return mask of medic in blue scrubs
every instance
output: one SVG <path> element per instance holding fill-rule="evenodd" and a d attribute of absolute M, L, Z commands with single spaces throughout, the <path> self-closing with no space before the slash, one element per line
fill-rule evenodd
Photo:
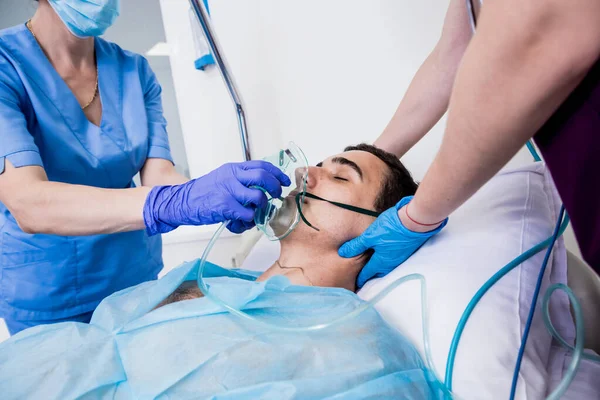
<path fill-rule="evenodd" d="M 290 185 L 289 179 L 273 165 L 261 161 L 227 164 L 200 178 L 189 181 L 175 171 L 170 151 L 161 101 L 161 89 L 146 60 L 98 37 L 112 24 L 119 14 L 119 0 L 40 0 L 37 12 L 27 23 L 0 32 L 0 318 L 4 318 L 11 334 L 31 326 L 64 321 L 89 321 L 92 312 L 102 299 L 114 292 L 156 278 L 162 267 L 160 234 L 182 225 L 199 225 L 230 221 L 229 230 L 239 233 L 253 226 L 254 209 L 267 203 L 266 197 L 260 190 L 248 188 L 255 185 L 265 188 L 273 197 L 280 197 L 282 185 Z M 139 172 L 143 186 L 136 188 L 132 179 Z"/>

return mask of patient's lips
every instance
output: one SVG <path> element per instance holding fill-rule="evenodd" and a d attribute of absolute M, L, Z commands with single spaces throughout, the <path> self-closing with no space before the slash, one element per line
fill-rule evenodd
<path fill-rule="evenodd" d="M 286 199 L 289 199 L 294 201 L 295 204 L 295 197 L 300 193 L 300 189 L 298 188 L 296 188 L 286 196 Z M 308 204 L 308 198 L 304 196 L 303 195 L 302 202 L 304 204 Z"/>

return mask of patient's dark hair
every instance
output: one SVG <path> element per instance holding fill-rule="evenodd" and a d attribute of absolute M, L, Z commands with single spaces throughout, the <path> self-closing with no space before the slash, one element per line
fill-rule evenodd
<path fill-rule="evenodd" d="M 343 151 L 364 151 L 374 155 L 384 162 L 387 166 L 389 171 L 383 179 L 380 191 L 376 198 L 374 206 L 376 211 L 382 212 L 392 207 L 405 196 L 415 195 L 418 185 L 413 179 L 410 173 L 398 158 L 393 154 L 369 144 L 362 143 L 355 146 L 348 146 Z"/>

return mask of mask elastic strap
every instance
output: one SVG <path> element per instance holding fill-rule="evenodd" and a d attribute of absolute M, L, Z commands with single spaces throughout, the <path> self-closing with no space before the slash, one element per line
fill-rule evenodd
<path fill-rule="evenodd" d="M 302 211 L 301 200 L 301 196 L 302 196 L 308 193 L 305 192 L 300 192 L 295 196 L 295 200 L 297 207 L 299 213 L 301 218 L 306 225 L 318 231 L 320 231 L 319 229 L 315 227 L 311 224 L 308 221 L 305 217 Z"/>
<path fill-rule="evenodd" d="M 358 213 L 374 217 L 379 217 L 382 213 L 362 208 L 346 204 L 328 200 L 317 196 L 308 192 L 305 192 L 305 197 L 314 199 L 324 201 L 344 209 Z"/>
<path fill-rule="evenodd" d="M 307 220 L 303 214 L 301 204 L 300 196 L 304 195 L 306 197 L 326 202 L 341 208 L 361 214 L 371 216 L 376 218 L 382 213 L 374 211 L 350 205 L 342 203 L 331 201 L 320 197 L 315 195 L 308 192 L 299 192 L 295 197 L 296 203 L 301 217 L 304 223 L 315 230 L 319 231 L 319 229 L 310 224 Z"/>

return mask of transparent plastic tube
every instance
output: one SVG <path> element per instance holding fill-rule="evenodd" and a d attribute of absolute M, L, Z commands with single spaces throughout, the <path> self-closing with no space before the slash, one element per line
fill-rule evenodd
<path fill-rule="evenodd" d="M 563 284 L 556 284 L 547 289 L 543 298 L 542 307 L 544 322 L 551 335 L 563 346 L 573 352 L 573 357 L 568 369 L 560 383 L 547 398 L 551 400 L 559 399 L 568 388 L 575 376 L 582 358 L 596 362 L 600 362 L 600 356 L 583 353 L 584 328 L 581 307 L 577 299 L 569 287 Z M 545 248 L 554 244 L 554 238 L 550 237 L 519 256 L 500 270 L 485 283 L 472 299 L 460 320 L 454 335 L 449 352 L 446 372 L 445 383 L 448 390 L 452 390 L 452 379 L 454 362 L 459 341 L 468 319 L 476 305 L 483 296 L 496 282 L 513 269 L 529 258 Z M 576 347 L 571 346 L 561 337 L 552 324 L 549 312 L 549 301 L 552 294 L 556 290 L 562 290 L 566 292 L 572 304 L 575 316 L 576 332 Z M 558 236 L 562 235 L 570 220 L 566 215 L 559 229 Z"/>
<path fill-rule="evenodd" d="M 563 284 L 555 284 L 548 289 L 545 294 L 543 299 L 544 321 L 548 329 L 557 340 L 566 347 L 573 351 L 572 359 L 567 370 L 558 386 L 554 390 L 547 398 L 547 400 L 556 400 L 561 398 L 568 388 L 575 376 L 581 360 L 584 354 L 583 352 L 584 332 L 583 314 L 579 303 L 572 291 L 569 287 Z M 567 344 L 554 328 L 549 317 L 549 300 L 552 294 L 556 290 L 562 290 L 566 293 L 570 300 L 575 314 L 576 336 L 575 348 Z M 596 361 L 600 361 L 600 357 L 588 355 L 586 358 Z"/>
<path fill-rule="evenodd" d="M 576 352 L 576 347 L 574 347 L 565 341 L 563 337 L 559 334 L 553 325 L 550 317 L 549 308 L 549 300 L 554 291 L 559 290 L 563 290 L 568 296 L 572 306 L 574 313 L 576 328 L 576 337 L 579 338 L 578 326 L 581 325 L 582 335 L 584 334 L 583 313 L 579 302 L 569 287 L 563 284 L 556 284 L 548 288 L 544 296 L 542 303 L 543 316 L 545 325 L 548 330 L 555 340 L 565 348 L 573 352 Z M 583 352 L 581 358 L 597 362 L 600 362 L 600 356 Z"/>
<path fill-rule="evenodd" d="M 460 319 L 454 334 L 449 351 L 446 369 L 445 379 L 445 383 L 449 390 L 452 390 L 453 375 L 454 369 L 454 363 L 460 339 L 473 310 L 490 288 L 504 276 L 525 261 L 544 249 L 553 244 L 552 237 L 549 238 L 533 247 L 517 257 L 502 268 L 489 279 L 476 293 L 467 306 Z M 568 217 L 565 217 L 560 227 L 559 235 L 563 233 L 568 224 Z"/>
<path fill-rule="evenodd" d="M 565 285 L 560 284 L 551 286 L 546 292 L 543 299 L 543 315 L 546 326 L 551 335 L 563 346 L 574 352 L 572 361 L 567 372 L 557 387 L 548 398 L 554 400 L 562 396 L 574 378 L 581 359 L 583 357 L 600 363 L 600 357 L 583 353 L 583 347 L 584 329 L 581 308 L 578 301 L 571 290 Z M 513 260 L 491 277 L 472 298 L 460 319 L 450 346 L 446 370 L 445 385 L 452 391 L 452 380 L 454 363 L 458 344 L 467 322 L 473 310 L 483 296 L 496 282 L 513 269 L 548 246 L 548 256 L 557 238 L 562 235 L 569 223 L 568 215 L 565 215 L 560 227 L 556 226 L 557 231 L 549 238 L 530 249 Z M 576 345 L 574 349 L 557 332 L 551 322 L 548 307 L 550 297 L 556 289 L 565 290 L 572 304 L 576 319 Z M 528 140 L 527 147 L 535 161 L 542 161 L 532 142 Z M 520 362 L 515 369 L 515 376 L 520 367 Z M 511 397 L 514 396 L 514 384 L 511 390 Z M 532 303 L 532 309 L 536 306 Z M 528 318 L 528 326 L 531 323 Z"/>
<path fill-rule="evenodd" d="M 441 381 L 434 365 L 431 353 L 431 348 L 429 340 L 429 333 L 426 282 L 424 276 L 420 274 L 412 274 L 399 278 L 387 286 L 369 301 L 363 302 L 360 306 L 348 313 L 336 319 L 320 324 L 301 327 L 292 327 L 269 323 L 248 314 L 227 303 L 217 296 L 213 295 L 205 281 L 203 276 L 207 258 L 215 243 L 228 223 L 223 223 L 218 228 L 205 249 L 200 261 L 197 280 L 199 288 L 204 295 L 216 304 L 220 306 L 234 315 L 251 322 L 271 329 L 276 331 L 300 333 L 317 331 L 331 327 L 352 319 L 368 309 L 373 307 L 393 290 L 403 283 L 416 280 L 420 282 L 421 294 L 422 326 L 424 350 L 426 358 L 425 362 L 427 367 L 433 374 L 437 382 L 438 387 L 443 391 L 446 398 L 456 398 L 446 387 Z"/>
<path fill-rule="evenodd" d="M 252 322 L 278 331 L 291 332 L 309 332 L 324 329 L 342 323 L 355 317 L 376 304 L 401 284 L 409 281 L 418 280 L 421 286 L 421 299 L 423 342 L 427 368 L 434 374 L 439 388 L 443 390 L 445 397 L 458 398 L 452 392 L 452 380 L 454 363 L 459 342 L 467 322 L 474 308 L 489 289 L 499 280 L 509 272 L 539 252 L 554 245 L 555 240 L 562 234 L 568 225 L 569 219 L 566 214 L 557 233 L 518 256 L 493 275 L 479 290 L 470 301 L 459 322 L 450 346 L 446 370 L 445 382 L 441 381 L 433 363 L 429 338 L 428 315 L 426 289 L 426 282 L 424 276 L 420 274 L 411 274 L 398 279 L 386 287 L 369 301 L 364 303 L 356 309 L 341 317 L 332 321 L 321 324 L 302 327 L 289 327 L 268 323 L 252 316 L 228 304 L 216 296 L 212 295 L 203 278 L 203 273 L 207 257 L 226 224 L 222 224 L 217 230 L 203 253 L 198 272 L 198 285 L 203 294 L 214 302 L 238 317 L 248 320 Z M 559 343 L 573 352 L 573 358 L 565 375 L 557 387 L 548 398 L 552 400 L 560 398 L 564 393 L 574 378 L 577 369 L 582 358 L 600 362 L 600 357 L 584 353 L 583 346 L 584 330 L 581 307 L 570 289 L 566 285 L 559 284 L 551 287 L 546 291 L 543 301 L 544 321 L 550 333 Z M 576 347 L 570 346 L 558 333 L 554 328 L 550 320 L 548 306 L 550 297 L 554 291 L 559 289 L 565 291 L 569 297 L 574 308 L 576 323 Z M 528 141 L 527 146 L 535 161 L 541 161 L 540 157 L 532 143 Z"/>
<path fill-rule="evenodd" d="M 437 385 L 444 393 L 446 398 L 458 398 L 452 392 L 452 386 L 453 366 L 458 345 L 462 332 L 471 313 L 476 305 L 483 296 L 496 282 L 513 269 L 529 258 L 550 245 L 552 237 L 540 243 L 513 260 L 488 280 L 471 301 L 460 321 L 451 345 L 446 373 L 446 383 L 442 382 L 433 362 L 429 337 L 428 315 L 426 282 L 424 276 L 420 274 L 411 274 L 398 279 L 387 286 L 370 300 L 340 318 L 321 324 L 302 327 L 289 327 L 266 322 L 252 316 L 228 304 L 217 296 L 212 294 L 203 278 L 207 257 L 227 224 L 221 224 L 209 242 L 201 258 L 198 273 L 198 285 L 203 294 L 212 301 L 233 314 L 241 318 L 277 331 L 301 333 L 316 331 L 334 326 L 352 319 L 375 305 L 401 284 L 416 280 L 420 282 L 423 341 L 426 366 L 433 374 L 437 381 Z M 551 287 L 546 291 L 543 301 L 544 321 L 549 331 L 556 339 L 560 343 L 573 352 L 573 358 L 565 375 L 557 387 L 548 398 L 552 400 L 560 398 L 575 377 L 581 358 L 600 362 L 600 357 L 583 353 L 583 343 L 584 331 L 581 307 L 572 292 L 567 286 L 560 284 Z M 575 314 L 577 338 L 575 347 L 570 346 L 558 333 L 552 324 L 549 315 L 549 299 L 553 292 L 558 289 L 564 290 L 571 300 Z M 568 224 L 568 216 L 561 223 L 559 235 L 563 232 Z"/>
<path fill-rule="evenodd" d="M 530 330 L 532 325 L 543 280 L 550 256 L 555 243 L 559 236 L 561 221 L 565 214 L 565 209 L 563 204 L 551 239 L 551 242 L 545 254 L 538 276 L 527 320 L 525 325 L 519 350 L 517 357 L 515 369 L 511 386 L 510 400 L 514 399 L 516 395 L 516 390 L 522 362 L 525 352 Z"/>

